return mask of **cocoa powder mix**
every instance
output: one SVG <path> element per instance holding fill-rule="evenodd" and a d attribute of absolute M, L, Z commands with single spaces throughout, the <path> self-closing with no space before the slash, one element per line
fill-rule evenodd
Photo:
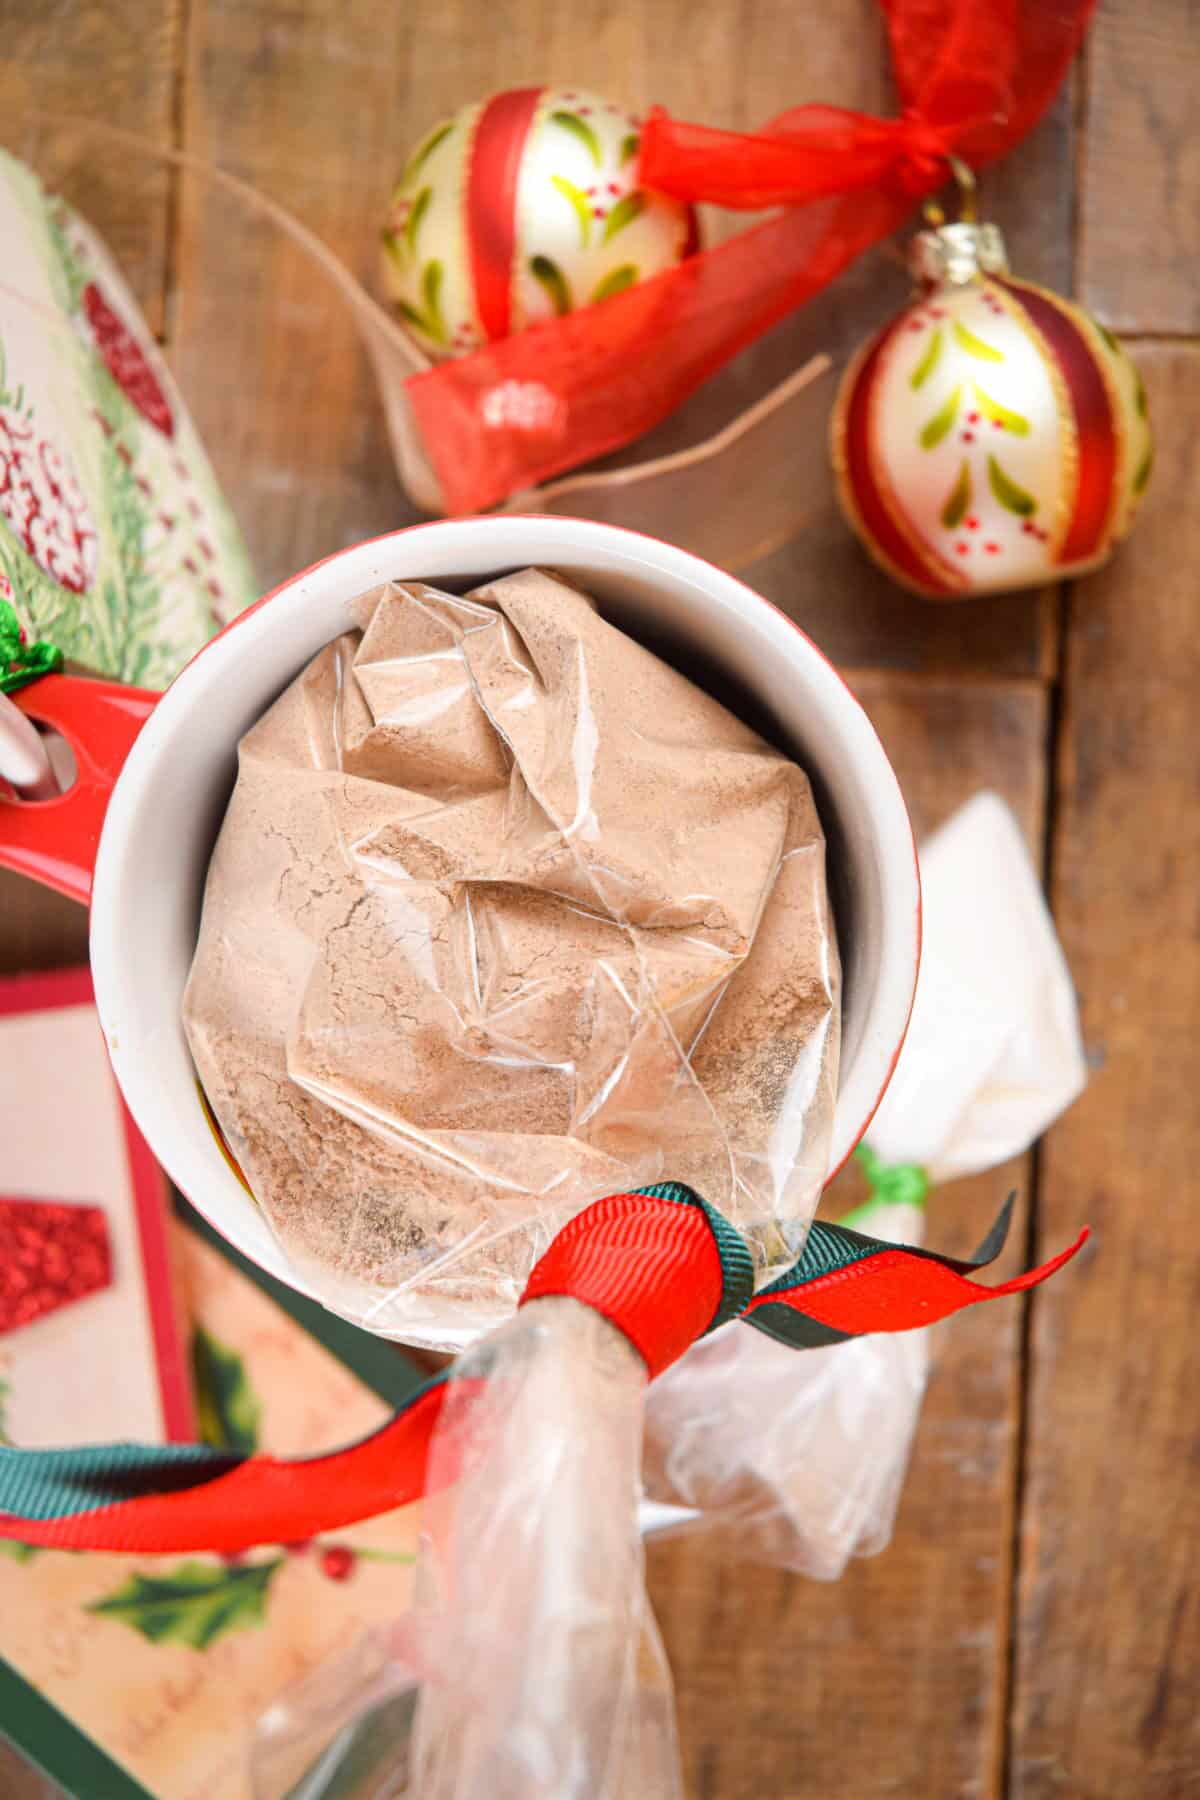
<path fill-rule="evenodd" d="M 183 1006 L 188 1041 L 215 1116 L 293 1263 L 335 1308 L 413 1343 L 455 1348 L 511 1312 L 532 1263 L 564 1220 L 593 1198 L 666 1178 L 690 1182 L 750 1236 L 763 1269 L 784 1257 L 810 1216 L 825 1170 L 837 1072 L 840 972 L 826 892 L 824 840 L 806 776 L 699 688 L 602 619 L 587 596 L 546 570 L 525 570 L 458 598 L 419 584 L 377 588 L 354 605 L 360 627 L 322 650 L 240 743 L 237 781 L 209 868 L 199 938 Z"/>

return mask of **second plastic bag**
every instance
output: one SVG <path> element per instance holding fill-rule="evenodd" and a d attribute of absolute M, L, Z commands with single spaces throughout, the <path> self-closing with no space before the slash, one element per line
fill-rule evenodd
<path fill-rule="evenodd" d="M 1071 978 L 1030 858 L 1011 812 L 995 794 L 981 793 L 961 808 L 920 850 L 925 940 L 912 1021 L 895 1075 L 869 1129 L 865 1156 L 877 1196 L 841 1222 L 894 1243 L 919 1244 L 924 1236 L 923 1197 L 926 1187 L 993 1167 L 1026 1149 L 1083 1088 L 1086 1073 Z M 839 1577 L 851 1555 L 874 1555 L 889 1541 L 931 1361 L 929 1330 L 868 1335 L 814 1350 L 798 1362 L 786 1349 L 736 1323 L 697 1345 L 652 1387 L 647 1406 L 647 1485 L 655 1498 L 701 1509 L 705 1525 L 728 1529 L 730 1550 L 828 1579 Z"/>

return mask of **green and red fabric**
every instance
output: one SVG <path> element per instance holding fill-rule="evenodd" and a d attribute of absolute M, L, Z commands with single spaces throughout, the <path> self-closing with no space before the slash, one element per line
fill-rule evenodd
<path fill-rule="evenodd" d="M 750 1251 L 736 1231 L 698 1195 L 682 1184 L 667 1183 L 601 1200 L 586 1208 L 558 1234 L 530 1276 L 521 1304 L 569 1294 L 604 1315 L 640 1351 L 652 1380 L 700 1337 L 738 1318 L 797 1348 L 827 1344 L 870 1331 L 901 1330 L 930 1323 L 968 1305 L 1033 1287 L 1076 1254 L 1088 1234 L 1042 1267 L 989 1289 L 967 1275 L 998 1255 L 1009 1227 L 1011 1200 L 973 1261 L 961 1263 L 926 1250 L 899 1247 L 838 1225 L 813 1224 L 795 1267 L 754 1296 Z M 315 1536 L 415 1501 L 425 1493 L 429 1445 L 454 1375 L 453 1371 L 426 1384 L 385 1426 L 356 1443 L 315 1458 L 242 1457 L 196 1445 L 154 1447 L 123 1444 L 40 1451 L 0 1447 L 0 1536 L 43 1547 L 136 1552 L 235 1551 Z"/>

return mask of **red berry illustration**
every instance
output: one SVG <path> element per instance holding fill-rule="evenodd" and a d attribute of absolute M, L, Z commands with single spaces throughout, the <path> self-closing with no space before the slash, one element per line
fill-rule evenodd
<path fill-rule="evenodd" d="M 37 439 L 29 419 L 12 409 L 0 409 L 0 512 L 28 555 L 53 579 L 77 595 L 89 590 L 97 562 L 97 534 L 73 470 L 63 454 L 49 441 Z"/>
<path fill-rule="evenodd" d="M 1000 549 L 999 543 L 992 541 L 984 542 L 984 550 L 988 553 L 998 553 Z"/>
<path fill-rule="evenodd" d="M 957 553 L 964 556 L 968 553 L 969 545 L 966 541 L 960 541 L 954 546 Z"/>
<path fill-rule="evenodd" d="M 321 1554 L 321 1570 L 329 1579 L 340 1582 L 346 1581 L 352 1574 L 356 1560 L 354 1551 L 347 1546 L 336 1545 L 328 1547 Z"/>
<path fill-rule="evenodd" d="M 963 522 L 966 528 L 971 530 L 975 530 L 979 528 L 980 522 L 978 518 L 974 516 L 969 516 Z"/>
<path fill-rule="evenodd" d="M 174 420 L 167 399 L 146 355 L 127 327 L 104 298 L 96 283 L 92 282 L 83 291 L 83 304 L 96 345 L 114 380 L 135 408 L 159 431 L 168 438 L 173 438 Z"/>

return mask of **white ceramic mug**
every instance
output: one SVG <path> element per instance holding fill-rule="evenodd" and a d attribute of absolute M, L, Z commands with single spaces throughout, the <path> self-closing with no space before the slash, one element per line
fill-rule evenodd
<path fill-rule="evenodd" d="M 463 591 L 487 578 L 535 563 L 562 570 L 596 598 L 604 615 L 705 680 L 713 668 L 750 702 L 812 778 L 829 845 L 830 882 L 844 968 L 841 1074 L 833 1134 L 832 1167 L 841 1165 L 866 1129 L 900 1052 L 914 992 L 920 944 L 919 880 L 911 827 L 893 771 L 868 718 L 831 665 L 796 625 L 733 577 L 674 547 L 607 525 L 558 517 L 503 517 L 430 522 L 339 552 L 283 584 L 206 645 L 161 697 L 107 683 L 52 675 L 20 693 L 21 710 L 64 734 L 74 753 L 79 777 L 67 794 L 38 802 L 0 801 L 0 861 L 91 903 L 90 950 L 95 995 L 115 1074 L 139 1127 L 166 1171 L 214 1227 L 251 1260 L 293 1287 L 309 1291 L 228 1164 L 203 1112 L 181 1021 L 181 1002 L 195 944 L 207 863 L 234 781 L 238 740 L 317 651 L 351 626 L 350 601 L 381 582 L 422 579 Z"/>

